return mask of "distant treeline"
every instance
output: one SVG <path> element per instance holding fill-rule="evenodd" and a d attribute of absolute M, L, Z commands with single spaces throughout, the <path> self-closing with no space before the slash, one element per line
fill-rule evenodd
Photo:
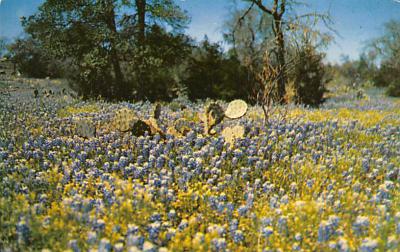
<path fill-rule="evenodd" d="M 322 102 L 326 84 L 331 77 L 324 63 L 324 54 L 320 51 L 329 41 L 329 36 L 322 34 L 306 22 L 298 21 L 288 16 L 289 23 L 283 21 L 286 16 L 285 8 L 280 9 L 281 13 L 272 13 L 258 5 L 257 1 L 245 0 L 250 3 L 249 8 L 235 9 L 221 26 L 229 50 L 223 50 L 221 44 L 210 42 L 206 37 L 202 42 L 197 42 L 183 32 L 191 18 L 172 0 L 137 0 L 133 1 L 104 0 L 100 1 L 46 0 L 34 15 L 22 19 L 22 24 L 25 30 L 26 36 L 15 41 L 7 47 L 9 55 L 18 66 L 21 73 L 27 76 L 41 78 L 47 77 L 68 79 L 75 90 L 85 98 L 101 97 L 112 100 L 161 100 L 168 101 L 180 95 L 186 95 L 192 100 L 209 98 L 229 100 L 239 98 L 255 103 L 268 94 L 266 86 L 271 86 L 277 101 L 302 103 L 315 106 Z M 357 76 L 363 71 L 362 76 L 397 91 L 390 92 L 395 95 L 399 88 L 398 79 L 400 73 L 397 62 L 399 57 L 393 54 L 382 59 L 380 68 L 363 57 L 367 63 L 353 63 L 348 67 L 341 65 L 342 73 L 350 78 Z M 393 23 L 387 26 L 387 33 L 391 34 L 394 28 L 398 29 L 398 23 Z M 385 41 L 377 40 L 374 45 L 382 50 Z M 376 55 L 384 55 L 382 51 L 375 50 Z M 392 48 L 392 44 L 385 47 Z"/>

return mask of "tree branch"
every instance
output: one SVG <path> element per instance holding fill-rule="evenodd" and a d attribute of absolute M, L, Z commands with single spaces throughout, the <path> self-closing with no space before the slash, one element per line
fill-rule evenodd
<path fill-rule="evenodd" d="M 255 3 L 253 1 L 252 4 L 250 6 L 238 20 L 237 24 L 236 26 L 237 28 L 237 25 L 241 25 L 241 23 L 248 14 L 252 9 L 253 8 Z"/>
<path fill-rule="evenodd" d="M 261 10 L 271 15 L 273 15 L 276 10 L 276 9 L 274 6 L 275 10 L 273 8 L 272 10 L 267 8 L 264 4 L 263 6 L 262 0 L 252 0 L 252 2 L 256 4 Z M 276 1 L 278 0 L 274 0 Z"/>
<path fill-rule="evenodd" d="M 286 0 L 281 0 L 280 9 L 279 17 L 282 18 L 286 10 Z"/>

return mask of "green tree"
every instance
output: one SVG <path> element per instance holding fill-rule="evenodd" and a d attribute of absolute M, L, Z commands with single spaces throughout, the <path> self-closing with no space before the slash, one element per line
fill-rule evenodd
<path fill-rule="evenodd" d="M 168 32 L 158 25 L 154 25 L 146 30 L 146 46 L 135 46 L 130 48 L 125 55 L 126 61 L 126 68 L 125 72 L 129 73 L 128 80 L 133 86 L 135 91 L 135 97 L 152 101 L 161 100 L 170 100 L 176 96 L 178 91 L 182 89 L 182 80 L 185 73 L 183 66 L 190 54 L 192 49 L 192 40 L 184 34 Z"/>
<path fill-rule="evenodd" d="M 135 20 L 137 29 L 136 30 L 137 40 L 141 45 L 145 45 L 146 35 L 146 29 L 155 25 L 167 24 L 174 29 L 177 30 L 184 28 L 188 23 L 190 19 L 185 11 L 184 11 L 172 0 L 123 0 L 121 4 L 128 6 L 133 6 L 137 13 L 130 17 Z"/>
<path fill-rule="evenodd" d="M 188 65 L 186 70 L 187 76 L 184 81 L 184 83 L 188 90 L 188 95 L 191 100 L 211 98 L 212 99 L 218 99 L 229 100 L 237 98 L 245 99 L 247 100 L 251 91 L 251 85 L 254 81 L 249 71 L 243 66 L 235 55 L 236 54 L 225 55 L 218 44 L 209 42 L 209 41 L 206 37 L 198 47 L 194 48 L 192 55 L 188 61 Z"/>
<path fill-rule="evenodd" d="M 118 39 L 116 15 L 117 2 L 113 0 L 89 1 L 56 0 L 54 1 L 46 1 L 39 7 L 39 11 L 34 15 L 24 19 L 22 23 L 27 33 L 32 35 L 33 38 L 39 40 L 46 51 L 55 58 L 65 60 L 69 58 L 77 70 L 76 74 L 72 78 L 77 83 L 82 95 L 87 96 L 94 96 L 101 95 L 107 97 L 111 97 L 116 95 L 123 97 L 128 89 L 124 81 L 122 72 L 120 59 L 118 56 Z"/>
<path fill-rule="evenodd" d="M 358 87 L 369 81 L 372 81 L 376 73 L 377 69 L 376 65 L 374 62 L 374 56 L 371 54 L 368 55 L 364 53 L 360 55 L 359 59 L 355 60 L 351 60 L 346 56 L 344 56 L 341 64 L 339 67 L 340 74 L 344 77 L 346 81 L 346 85 L 350 86 L 354 88 Z"/>
<path fill-rule="evenodd" d="M 140 60 L 132 61 L 132 57 L 126 53 L 145 51 L 155 47 L 144 42 L 145 35 L 150 32 L 149 26 L 155 24 L 166 25 L 175 29 L 183 27 L 188 18 L 181 13 L 185 13 L 179 10 L 172 0 L 135 1 L 121 0 L 102 0 L 98 1 L 84 0 L 80 1 L 64 0 L 47 0 L 40 7 L 37 13 L 23 20 L 23 24 L 27 33 L 40 42 L 44 49 L 55 58 L 69 61 L 75 70 L 71 77 L 81 94 L 87 97 L 100 95 L 104 97 L 124 99 L 132 98 L 134 88 L 139 88 L 138 93 L 142 93 L 151 87 L 145 87 L 145 77 L 147 73 L 137 71 L 134 73 L 123 71 L 128 68 L 127 64 L 135 63 L 138 69 L 145 69 L 145 58 L 140 58 Z M 130 82 L 135 79 L 141 84 Z M 134 74 L 139 78 L 131 78 Z M 144 98 L 143 94 L 140 98 Z"/>
<path fill-rule="evenodd" d="M 63 76 L 63 64 L 46 54 L 46 53 L 42 48 L 39 42 L 31 37 L 27 37 L 23 38 L 19 38 L 9 45 L 8 46 L 8 54 L 12 60 L 16 65 L 21 74 L 28 77 L 39 78 L 43 78 L 48 77 L 57 78 Z"/>
<path fill-rule="evenodd" d="M 380 62 L 380 66 L 376 73 L 374 77 L 374 82 L 376 86 L 384 87 L 388 87 L 388 94 L 392 96 L 400 96 L 400 21 L 396 20 L 391 20 L 384 25 L 384 32 L 382 36 L 376 39 L 371 42 L 372 51 L 377 53 L 377 58 Z"/>
<path fill-rule="evenodd" d="M 316 48 L 309 44 L 302 47 L 297 53 L 297 57 L 298 59 L 295 64 L 294 70 L 291 77 L 293 81 L 295 86 L 294 88 L 296 93 L 295 98 L 295 102 L 312 106 L 318 106 L 324 101 L 323 96 L 326 91 L 325 84 L 327 82 L 326 78 L 327 78 L 325 67 L 323 61 L 325 55 L 317 51 Z"/>
<path fill-rule="evenodd" d="M 7 45 L 8 43 L 6 38 L 4 37 L 0 37 L 0 57 L 4 57 L 2 56 L 6 53 L 7 49 Z"/>

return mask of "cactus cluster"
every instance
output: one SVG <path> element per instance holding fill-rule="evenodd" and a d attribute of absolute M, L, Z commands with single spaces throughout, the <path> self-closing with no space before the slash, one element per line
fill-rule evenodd
<path fill-rule="evenodd" d="M 186 119 L 180 118 L 174 122 L 174 125 L 168 129 L 168 133 L 177 137 L 184 136 L 191 131 L 191 128 L 188 121 Z"/>
<path fill-rule="evenodd" d="M 115 115 L 112 123 L 114 128 L 121 132 L 127 132 L 133 129 L 133 125 L 137 122 L 137 118 L 134 112 L 131 110 L 127 108 L 123 108 L 123 109 L 118 110 Z"/>
<path fill-rule="evenodd" d="M 75 124 L 75 131 L 76 135 L 77 135 L 84 138 L 90 138 L 94 137 L 96 133 L 96 129 L 95 124 L 90 121 L 87 119 L 78 119 Z"/>
<path fill-rule="evenodd" d="M 151 119 L 146 120 L 138 118 L 132 110 L 128 108 L 123 108 L 117 111 L 110 124 L 105 127 L 108 131 L 130 132 L 136 136 L 143 136 L 147 132 L 151 135 L 159 134 L 164 138 L 166 134 L 170 134 L 176 137 L 181 137 L 187 135 L 191 130 L 190 122 L 182 117 L 174 122 L 168 129 L 166 133 L 160 128 L 158 119 L 160 118 L 162 108 L 160 104 L 155 104 Z M 211 103 L 204 108 L 204 113 L 199 114 L 200 119 L 203 121 L 205 134 L 210 135 L 214 135 L 217 133 L 215 127 L 223 121 L 224 117 L 232 119 L 237 119 L 245 115 L 247 111 L 247 104 L 241 100 L 235 100 L 230 103 L 225 111 L 218 103 Z M 76 131 L 77 135 L 88 138 L 93 137 L 97 131 L 95 125 L 86 120 L 78 120 L 76 127 Z M 227 143 L 233 144 L 235 140 L 244 136 L 244 130 L 243 126 L 236 126 L 232 127 L 228 127 L 223 130 L 222 135 Z"/>
<path fill-rule="evenodd" d="M 153 112 L 153 117 L 147 120 L 141 119 L 137 117 L 133 111 L 127 108 L 120 109 L 116 112 L 111 124 L 109 128 L 115 129 L 123 133 L 128 132 L 132 132 L 133 135 L 138 136 L 144 136 L 146 131 L 151 135 L 159 134 L 163 137 L 165 135 L 159 126 L 157 120 L 160 116 L 161 112 L 161 105 L 157 104 Z"/>
<path fill-rule="evenodd" d="M 132 125 L 132 134 L 136 136 L 144 136 L 146 132 L 150 133 L 151 132 L 151 128 L 150 127 L 147 123 L 142 120 L 136 120 Z"/>
<path fill-rule="evenodd" d="M 216 134 L 214 127 L 223 121 L 224 116 L 224 112 L 221 106 L 216 103 L 212 103 L 205 107 L 205 113 L 199 115 L 200 119 L 203 121 L 204 125 L 205 134 L 213 135 Z"/>
<path fill-rule="evenodd" d="M 357 89 L 356 98 L 359 99 L 364 99 L 366 97 L 364 91 L 360 89 L 358 91 Z"/>
<path fill-rule="evenodd" d="M 149 133 L 152 135 L 160 134 L 163 138 L 165 135 L 161 128 L 160 128 L 158 123 L 156 119 L 155 118 L 151 118 L 147 120 L 143 120 L 143 122 L 150 128 Z"/>
<path fill-rule="evenodd" d="M 205 107 L 205 114 L 199 114 L 200 119 L 204 124 L 204 128 L 205 134 L 213 135 L 216 134 L 214 127 L 223 121 L 224 117 L 231 119 L 237 119 L 243 117 L 247 113 L 248 107 L 247 103 L 242 100 L 235 100 L 230 103 L 225 111 L 216 103 L 212 103 Z"/>
<path fill-rule="evenodd" d="M 230 119 L 238 119 L 242 117 L 247 113 L 248 107 L 247 103 L 245 101 L 241 100 L 235 100 L 231 102 L 230 102 L 225 112 L 225 117 L 229 118 Z M 229 143 L 232 148 L 234 145 L 235 140 L 238 139 L 243 138 L 245 134 L 245 130 L 243 126 L 239 125 L 237 125 L 233 127 L 229 127 L 225 128 L 222 132 L 222 136 L 224 137 L 226 143 Z"/>

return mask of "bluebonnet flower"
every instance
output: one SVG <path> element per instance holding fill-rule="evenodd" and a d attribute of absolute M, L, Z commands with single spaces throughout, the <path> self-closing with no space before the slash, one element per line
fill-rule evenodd
<path fill-rule="evenodd" d="M 101 240 L 99 244 L 98 251 L 101 252 L 111 252 L 112 248 L 112 246 L 109 240 L 105 238 L 101 239 Z"/>
<path fill-rule="evenodd" d="M 158 251 L 156 246 L 152 243 L 148 241 L 145 241 L 143 245 L 143 252 L 156 252 Z"/>
<path fill-rule="evenodd" d="M 226 247 L 227 245 L 226 240 L 223 238 L 216 238 L 212 240 L 212 244 L 214 249 L 216 249 L 214 250 L 218 252 L 221 251 L 226 251 Z"/>
<path fill-rule="evenodd" d="M 360 251 L 363 252 L 371 252 L 376 251 L 377 247 L 378 249 L 378 244 L 377 240 L 368 238 L 367 238 L 363 240 L 360 246 Z"/>
<path fill-rule="evenodd" d="M 170 220 L 174 220 L 175 219 L 177 215 L 175 210 L 173 209 L 171 209 L 168 213 L 168 217 Z"/>
<path fill-rule="evenodd" d="M 159 234 L 161 230 L 161 223 L 159 222 L 155 222 L 150 224 L 149 223 L 148 228 L 149 237 L 151 240 L 155 240 L 157 239 Z"/>
<path fill-rule="evenodd" d="M 137 235 L 135 235 L 129 234 L 126 239 L 126 244 L 129 248 L 131 246 L 137 246 L 135 247 L 141 248 L 143 246 L 144 240 L 145 240 L 143 236 Z"/>
<path fill-rule="evenodd" d="M 233 240 L 235 243 L 239 243 L 243 241 L 244 239 L 244 234 L 241 230 L 237 230 L 233 232 Z"/>
<path fill-rule="evenodd" d="M 278 219 L 278 229 L 280 234 L 287 234 L 288 230 L 288 218 L 285 216 L 280 216 Z"/>
<path fill-rule="evenodd" d="M 169 240 L 170 240 L 174 238 L 176 234 L 176 229 L 173 228 L 169 228 L 167 231 L 166 235 L 166 239 Z"/>
<path fill-rule="evenodd" d="M 302 235 L 300 233 L 296 233 L 295 236 L 295 240 L 299 242 L 301 242 L 303 239 Z"/>
<path fill-rule="evenodd" d="M 274 232 L 274 231 L 272 227 L 264 227 L 263 229 L 262 227 L 261 234 L 264 236 L 262 237 L 269 238 Z"/>
<path fill-rule="evenodd" d="M 111 170 L 111 166 L 109 162 L 105 162 L 103 165 L 103 170 L 106 172 L 110 172 Z"/>
<path fill-rule="evenodd" d="M 283 195 L 285 196 L 281 197 L 280 203 L 284 205 L 288 204 L 289 202 L 289 196 L 287 195 Z"/>
<path fill-rule="evenodd" d="M 292 250 L 295 251 L 301 251 L 301 247 L 298 243 L 294 243 L 292 246 Z"/>
<path fill-rule="evenodd" d="M 322 221 L 319 226 L 318 233 L 318 242 L 327 242 L 331 237 L 334 233 L 335 231 L 334 227 L 334 223 L 333 223 L 329 221 Z"/>
<path fill-rule="evenodd" d="M 86 241 L 90 244 L 94 244 L 97 240 L 97 234 L 95 232 L 89 231 L 87 234 L 87 239 Z"/>
<path fill-rule="evenodd" d="M 105 228 L 105 221 L 102 219 L 98 219 L 96 222 L 95 229 L 99 231 L 103 231 Z"/>
<path fill-rule="evenodd" d="M 182 231 L 188 227 L 189 223 L 186 219 L 183 219 L 179 225 L 178 227 L 179 231 Z"/>
<path fill-rule="evenodd" d="M 353 229 L 357 235 L 359 235 L 365 233 L 368 229 L 370 225 L 370 222 L 368 217 L 366 216 L 357 216 L 356 220 L 353 224 Z"/>
<path fill-rule="evenodd" d="M 21 243 L 27 243 L 30 235 L 30 229 L 25 220 L 22 220 L 17 223 L 16 230 L 18 238 L 18 242 Z"/>
<path fill-rule="evenodd" d="M 238 208 L 238 212 L 240 216 L 243 216 L 247 214 L 248 210 L 249 210 L 247 205 L 242 205 Z"/>
<path fill-rule="evenodd" d="M 77 240 L 70 240 L 68 243 L 68 247 L 71 248 L 72 251 L 75 252 L 80 252 L 81 250 L 79 248 Z"/>
<path fill-rule="evenodd" d="M 395 235 L 392 235 L 388 237 L 387 243 L 387 247 L 388 249 L 397 250 L 395 249 L 399 247 L 400 242 L 396 237 Z"/>
<path fill-rule="evenodd" d="M 396 232 L 398 234 L 400 234 L 400 212 L 398 212 L 395 214 L 395 218 Z"/>
<path fill-rule="evenodd" d="M 121 169 L 122 169 L 128 165 L 128 161 L 129 162 L 127 157 L 123 156 L 121 157 L 120 158 L 118 164 L 118 168 Z"/>
<path fill-rule="evenodd" d="M 210 233 L 215 233 L 219 235 L 220 236 L 226 235 L 225 234 L 225 228 L 219 225 L 213 224 L 215 225 L 211 225 L 207 227 L 207 232 Z"/>
<path fill-rule="evenodd" d="M 228 201 L 225 205 L 226 209 L 228 214 L 232 214 L 232 211 L 233 213 L 235 207 L 233 203 L 229 202 Z"/>
<path fill-rule="evenodd" d="M 279 199 L 277 195 L 273 195 L 270 199 L 269 205 L 271 208 L 275 208 L 278 207 L 278 199 Z"/>
<path fill-rule="evenodd" d="M 120 242 L 118 243 L 116 243 L 113 247 L 113 251 L 116 252 L 123 252 L 124 250 L 124 244 Z"/>
<path fill-rule="evenodd" d="M 150 217 L 150 221 L 152 222 L 161 221 L 161 214 L 159 213 L 155 213 Z"/>

